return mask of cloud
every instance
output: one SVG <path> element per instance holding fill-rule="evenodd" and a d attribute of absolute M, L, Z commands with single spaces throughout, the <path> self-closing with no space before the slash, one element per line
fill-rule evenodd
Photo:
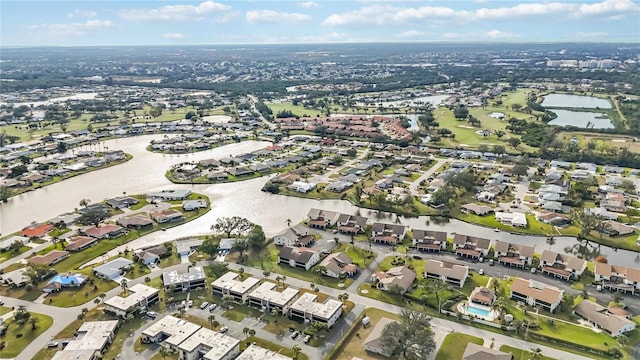
<path fill-rule="evenodd" d="M 68 14 L 67 15 L 68 18 L 93 18 L 97 16 L 97 14 L 95 11 L 79 10 L 74 10 L 74 11 Z"/>
<path fill-rule="evenodd" d="M 185 35 L 182 33 L 166 33 L 162 34 L 162 38 L 174 40 L 183 39 L 185 38 Z"/>
<path fill-rule="evenodd" d="M 319 7 L 319 4 L 317 2 L 311 1 L 305 1 L 307 2 L 302 2 L 298 3 L 298 6 L 304 8 L 314 8 Z"/>
<path fill-rule="evenodd" d="M 221 14 L 215 18 L 213 19 L 212 23 L 217 24 L 223 24 L 228 23 L 237 17 L 241 15 L 241 13 L 237 11 L 230 11 Z"/>
<path fill-rule="evenodd" d="M 453 8 L 442 6 L 403 7 L 393 4 L 377 4 L 365 5 L 352 11 L 331 14 L 322 22 L 322 26 L 341 26 L 370 25 L 382 26 L 399 25 L 407 23 L 429 22 L 445 20 L 471 21 L 478 20 L 509 20 L 522 17 L 541 16 L 557 16 L 577 18 L 579 17 L 624 14 L 631 12 L 640 12 L 640 5 L 630 0 L 604 0 L 598 3 L 556 2 L 526 3 L 517 4 L 509 7 L 481 8 L 465 10 L 457 10 Z M 554 22 L 557 18 L 548 18 Z"/>
<path fill-rule="evenodd" d="M 520 36 L 519 35 L 498 30 L 493 29 L 483 34 L 485 36 L 489 38 L 496 39 L 513 38 L 517 38 Z"/>
<path fill-rule="evenodd" d="M 248 23 L 253 24 L 263 23 L 266 24 L 279 24 L 277 23 L 286 24 L 291 24 L 298 25 L 307 23 L 312 20 L 311 16 L 304 14 L 279 12 L 271 10 L 252 10 L 246 12 L 246 19 Z"/>
<path fill-rule="evenodd" d="M 209 13 L 230 11 L 232 8 L 231 6 L 211 1 L 205 1 L 196 6 L 192 5 L 168 5 L 157 8 L 147 9 L 124 9 L 119 12 L 120 17 L 133 21 L 162 21 L 183 22 L 197 20 L 202 20 L 204 15 Z"/>
<path fill-rule="evenodd" d="M 348 35 L 344 33 L 333 32 L 328 34 L 319 35 L 305 36 L 299 37 L 295 39 L 295 42 L 308 43 L 320 43 L 333 42 L 348 41 Z"/>
<path fill-rule="evenodd" d="M 518 34 L 509 33 L 494 29 L 486 32 L 472 33 L 458 33 L 448 32 L 441 35 L 445 39 L 452 40 L 454 39 L 459 40 L 486 40 L 509 39 L 516 39 L 520 37 Z"/>
<path fill-rule="evenodd" d="M 30 26 L 29 29 L 38 31 L 42 31 L 53 34 L 62 35 L 83 36 L 93 32 L 115 27 L 114 23 L 108 20 L 89 20 L 83 23 L 54 23 L 52 24 L 46 23 Z"/>
<path fill-rule="evenodd" d="M 412 38 L 424 36 L 427 34 L 425 33 L 420 31 L 414 30 L 409 30 L 396 34 L 397 39 L 398 38 Z"/>

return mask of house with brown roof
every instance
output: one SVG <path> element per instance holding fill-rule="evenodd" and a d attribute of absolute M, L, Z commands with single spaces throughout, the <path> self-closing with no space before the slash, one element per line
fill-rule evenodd
<path fill-rule="evenodd" d="M 629 234 L 634 233 L 635 229 L 632 227 L 616 221 L 609 220 L 604 222 L 605 227 L 603 231 L 606 234 L 610 236 L 620 236 Z"/>
<path fill-rule="evenodd" d="M 169 209 L 157 212 L 152 212 L 150 215 L 153 220 L 160 224 L 169 222 L 176 221 L 184 220 L 184 214 L 178 210 L 172 209 Z"/>
<path fill-rule="evenodd" d="M 399 267 L 394 267 L 385 272 L 381 271 L 377 271 L 372 274 L 372 280 L 377 287 L 387 291 L 396 285 L 402 294 L 403 293 L 412 288 L 413 283 L 417 277 L 416 272 L 405 266 L 397 266 Z"/>
<path fill-rule="evenodd" d="M 590 323 L 594 327 L 601 329 L 611 336 L 614 337 L 636 329 L 636 324 L 632 321 L 623 316 L 612 313 L 606 308 L 594 302 L 586 300 L 584 300 L 574 307 L 573 312 Z"/>
<path fill-rule="evenodd" d="M 568 280 L 578 278 L 586 269 L 587 264 L 586 260 L 571 256 L 570 255 L 557 253 L 549 250 L 544 250 L 540 258 L 540 265 L 543 274 L 559 278 L 568 281 Z"/>
<path fill-rule="evenodd" d="M 349 277 L 353 276 L 357 273 L 358 269 L 357 265 L 353 264 L 353 260 L 346 254 L 342 252 L 338 252 L 327 255 L 319 264 L 319 265 L 324 267 L 327 271 L 322 274 L 328 276 L 335 278 L 340 278 L 341 276 L 345 276 Z"/>
<path fill-rule="evenodd" d="M 503 352 L 498 350 L 479 345 L 469 342 L 466 347 L 461 360 L 513 360 L 513 354 Z"/>
<path fill-rule="evenodd" d="M 286 264 L 292 267 L 302 268 L 308 271 L 316 264 L 320 261 L 320 255 L 319 251 L 310 248 L 302 247 L 298 247 L 284 246 L 280 251 L 278 256 L 280 264 Z"/>
<path fill-rule="evenodd" d="M 485 258 L 488 254 L 491 242 L 489 239 L 466 235 L 460 234 L 455 234 L 453 242 L 453 250 L 455 251 L 456 255 L 475 259 L 479 259 L 481 257 Z"/>
<path fill-rule="evenodd" d="M 292 227 L 288 228 L 282 232 L 274 236 L 273 239 L 274 244 L 280 246 L 302 246 L 306 247 L 313 244 L 315 241 L 314 235 L 308 233 L 308 229 L 302 225 L 299 224 Z"/>
<path fill-rule="evenodd" d="M 476 287 L 472 292 L 469 297 L 470 302 L 490 307 L 496 301 L 496 296 L 494 292 L 489 289 L 485 287 Z"/>
<path fill-rule="evenodd" d="M 86 229 L 82 231 L 85 235 L 99 239 L 114 238 L 120 236 L 128 231 L 122 227 L 118 225 L 112 224 L 105 224 L 99 227 L 91 227 Z"/>
<path fill-rule="evenodd" d="M 640 291 L 640 269 L 631 268 L 609 264 L 601 263 L 596 262 L 594 271 L 595 277 L 595 281 L 601 282 L 603 287 L 610 290 L 615 291 L 631 292 Z"/>
<path fill-rule="evenodd" d="M 31 264 L 51 266 L 63 260 L 69 256 L 69 252 L 65 251 L 57 250 L 53 250 L 48 253 L 43 255 L 37 255 L 27 260 L 28 263 Z"/>
<path fill-rule="evenodd" d="M 139 214 L 134 216 L 123 217 L 116 220 L 116 224 L 126 228 L 132 228 L 139 229 L 151 227 L 153 225 L 153 221 L 144 215 Z"/>
<path fill-rule="evenodd" d="M 425 230 L 413 229 L 412 232 L 412 240 L 413 246 L 420 250 L 430 252 L 439 252 L 442 250 L 446 250 L 447 242 L 447 233 L 439 231 L 429 231 Z"/>
<path fill-rule="evenodd" d="M 552 286 L 533 280 L 529 280 L 517 277 L 513 281 L 510 288 L 510 299 L 523 302 L 531 306 L 540 306 L 547 311 L 552 312 L 558 307 L 561 302 L 564 291 Z"/>
<path fill-rule="evenodd" d="M 309 219 L 308 226 L 314 228 L 324 229 L 327 227 L 332 227 L 336 223 L 337 219 L 340 214 L 336 212 L 319 209 L 313 208 L 309 210 L 307 215 Z"/>
<path fill-rule="evenodd" d="M 68 239 L 68 243 L 65 248 L 65 249 L 69 251 L 81 251 L 95 244 L 98 240 L 97 238 L 85 236 L 76 236 Z"/>
<path fill-rule="evenodd" d="M 494 251 L 495 255 L 494 256 L 500 264 L 522 268 L 531 266 L 534 255 L 534 247 L 530 246 L 517 244 L 496 240 Z"/>
<path fill-rule="evenodd" d="M 356 215 L 340 214 L 336 220 L 336 224 L 340 233 L 349 234 L 356 234 L 364 231 L 368 218 Z"/>
<path fill-rule="evenodd" d="M 392 355 L 387 352 L 383 350 L 380 344 L 380 339 L 383 331 L 387 324 L 398 322 L 389 318 L 383 317 L 378 320 L 378 321 L 364 342 L 364 347 L 365 351 L 376 354 L 388 357 Z"/>
<path fill-rule="evenodd" d="M 468 276 L 469 268 L 467 266 L 446 261 L 432 260 L 428 260 L 425 265 L 424 274 L 424 279 L 436 279 L 461 287 L 463 286 Z"/>
<path fill-rule="evenodd" d="M 407 227 L 403 225 L 395 224 L 390 224 L 378 222 L 375 222 L 372 227 L 372 235 L 374 242 L 387 244 L 389 245 L 393 245 L 398 243 L 402 243 L 404 237 L 406 233 Z"/>

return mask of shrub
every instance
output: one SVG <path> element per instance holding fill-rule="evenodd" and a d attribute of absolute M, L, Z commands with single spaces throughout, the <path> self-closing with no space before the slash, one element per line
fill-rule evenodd
<path fill-rule="evenodd" d="M 16 338 L 20 338 L 24 335 L 22 333 L 18 333 L 17 335 L 16 333 Z"/>

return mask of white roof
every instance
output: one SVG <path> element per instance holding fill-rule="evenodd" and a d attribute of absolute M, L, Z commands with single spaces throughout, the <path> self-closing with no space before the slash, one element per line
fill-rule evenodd
<path fill-rule="evenodd" d="M 139 283 L 134 285 L 128 289 L 130 293 L 127 297 L 121 297 L 117 295 L 105 301 L 104 304 L 112 307 L 123 311 L 127 311 L 133 307 L 137 306 L 142 301 L 158 293 L 158 289 Z"/>
<path fill-rule="evenodd" d="M 212 330 L 205 328 L 201 328 L 183 341 L 178 347 L 181 350 L 190 353 L 197 351 L 206 353 L 204 358 L 210 360 L 218 360 L 224 358 L 226 354 L 239 345 L 239 340 Z"/>
<path fill-rule="evenodd" d="M 342 302 L 333 299 L 329 299 L 324 303 L 317 302 L 317 295 L 310 293 L 305 293 L 291 305 L 291 309 L 301 311 L 312 314 L 317 317 L 325 319 L 329 319 L 334 314 L 342 309 Z"/>
<path fill-rule="evenodd" d="M 258 278 L 250 277 L 244 280 L 237 280 L 241 275 L 233 272 L 228 272 L 212 282 L 212 286 L 226 289 L 236 293 L 243 294 L 260 282 Z"/>
<path fill-rule="evenodd" d="M 101 350 L 110 339 L 114 332 L 118 324 L 118 320 L 112 320 L 108 321 L 102 321 L 86 322 L 77 330 L 75 339 L 70 341 L 65 348 L 65 351 L 78 350 Z"/>
<path fill-rule="evenodd" d="M 299 289 L 287 288 L 281 291 L 274 290 L 276 284 L 269 282 L 265 282 L 249 294 L 250 297 L 258 298 L 263 300 L 267 300 L 268 302 L 276 305 L 283 306 L 292 300 L 298 295 Z"/>
<path fill-rule="evenodd" d="M 291 360 L 291 358 L 261 347 L 252 344 L 241 353 L 235 360 Z"/>
<path fill-rule="evenodd" d="M 0 240 L 0 249 L 7 249 L 11 247 L 11 245 L 17 241 L 19 241 L 25 244 L 29 242 L 29 238 L 28 237 L 18 236 L 12 236 L 8 238 L 3 240 Z"/>
<path fill-rule="evenodd" d="M 156 322 L 148 328 L 144 330 L 142 334 L 146 336 L 153 337 L 161 333 L 169 336 L 165 341 L 168 345 L 177 346 L 201 328 L 202 326 L 168 315 Z"/>

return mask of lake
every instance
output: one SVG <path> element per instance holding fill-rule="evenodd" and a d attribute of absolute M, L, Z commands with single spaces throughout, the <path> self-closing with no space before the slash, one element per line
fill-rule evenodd
<path fill-rule="evenodd" d="M 584 96 L 561 94 L 550 94 L 545 96 L 544 97 L 544 101 L 540 104 L 545 107 L 555 107 L 578 108 L 592 108 L 611 109 L 612 105 L 608 100 L 600 98 L 588 96 Z"/>
<path fill-rule="evenodd" d="M 609 118 L 604 113 L 590 112 L 582 112 L 558 109 L 554 109 L 553 112 L 557 114 L 558 117 L 548 123 L 549 125 L 564 126 L 571 126 L 583 128 L 587 128 L 588 124 L 590 128 L 601 129 L 609 129 L 614 128 L 614 126 Z"/>

